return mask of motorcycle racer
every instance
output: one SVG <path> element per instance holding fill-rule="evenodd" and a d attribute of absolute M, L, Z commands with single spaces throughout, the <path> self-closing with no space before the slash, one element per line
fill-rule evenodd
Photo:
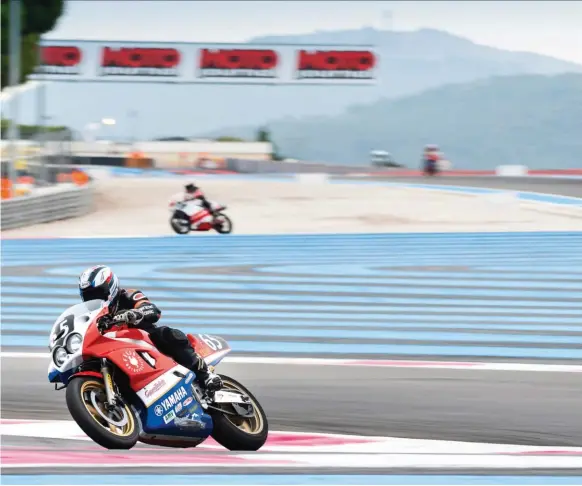
<path fill-rule="evenodd" d="M 211 204 L 206 198 L 202 192 L 199 187 L 192 183 L 188 183 L 185 187 L 184 201 L 196 200 L 196 199 L 200 200 L 204 208 L 214 215 Z"/>
<path fill-rule="evenodd" d="M 160 352 L 172 358 L 179 364 L 195 372 L 198 381 L 202 387 L 209 391 L 214 391 L 222 388 L 222 380 L 217 374 L 210 372 L 205 361 L 198 356 L 187 337 L 181 330 L 168 327 L 156 325 L 162 315 L 160 309 L 147 298 L 140 290 L 119 288 L 119 279 L 108 266 L 98 265 L 87 269 L 79 276 L 79 290 L 81 298 L 84 302 L 95 299 L 109 300 L 113 323 L 124 323 L 147 332 L 151 340 Z"/>

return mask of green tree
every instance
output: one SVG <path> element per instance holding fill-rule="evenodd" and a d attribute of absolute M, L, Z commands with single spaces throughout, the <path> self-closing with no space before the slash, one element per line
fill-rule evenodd
<path fill-rule="evenodd" d="M 216 142 L 245 142 L 245 140 L 241 138 L 232 136 L 220 136 L 215 139 Z"/>
<path fill-rule="evenodd" d="M 38 45 L 41 35 L 52 30 L 64 11 L 64 0 L 21 0 L 21 62 L 19 83 L 24 83 L 29 75 L 33 72 L 37 64 L 38 56 Z M 1 71 L 0 90 L 9 84 L 9 55 L 10 47 L 9 43 L 10 7 L 10 0 L 2 0 L 1 5 Z"/>
<path fill-rule="evenodd" d="M 66 131 L 72 134 L 72 131 L 68 127 L 64 126 L 48 126 L 42 127 L 35 125 L 18 125 L 19 133 L 21 139 L 29 139 L 36 135 L 40 132 L 46 133 L 57 132 L 62 132 Z M 11 124 L 10 120 L 6 119 L 1 119 L 0 124 L 0 134 L 2 138 L 6 138 L 8 134 L 8 130 Z"/>
<path fill-rule="evenodd" d="M 271 143 L 272 149 L 271 156 L 273 160 L 279 161 L 285 158 L 280 154 L 276 145 L 271 139 L 270 131 L 267 128 L 263 127 L 257 131 L 256 141 L 259 142 Z"/>
<path fill-rule="evenodd" d="M 256 140 L 258 142 L 271 142 L 270 135 L 270 133 L 268 129 L 263 127 L 258 130 Z"/>

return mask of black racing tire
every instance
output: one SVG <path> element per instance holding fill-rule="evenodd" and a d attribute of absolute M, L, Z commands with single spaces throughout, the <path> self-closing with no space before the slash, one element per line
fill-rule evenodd
<path fill-rule="evenodd" d="M 90 411 L 83 396 L 90 389 L 104 388 L 103 380 L 92 376 L 74 377 L 68 384 L 66 390 L 66 403 L 72 417 L 82 430 L 94 441 L 98 444 L 107 449 L 131 449 L 138 441 L 140 432 L 139 423 L 135 416 L 133 410 L 129 405 L 123 404 L 122 408 L 126 412 L 128 421 L 127 430 L 121 435 L 116 434 L 97 421 L 94 414 Z"/>
<path fill-rule="evenodd" d="M 174 213 L 170 219 L 170 225 L 175 233 L 180 234 L 188 234 L 191 229 L 190 222 L 188 216 L 183 212 L 178 210 L 174 212 Z M 180 219 L 185 221 L 189 224 L 183 226 L 175 223 L 174 219 Z"/>
<path fill-rule="evenodd" d="M 233 224 L 232 221 L 226 214 L 222 213 L 218 213 L 217 217 L 218 216 L 219 216 L 224 220 L 225 224 L 226 225 L 215 225 L 214 228 L 219 234 L 228 234 L 232 233 L 233 228 Z"/>
<path fill-rule="evenodd" d="M 214 426 L 212 436 L 216 441 L 227 449 L 233 451 L 257 451 L 264 445 L 268 437 L 268 421 L 265 413 L 262 407 L 254 395 L 245 387 L 237 381 L 225 375 L 220 375 L 225 385 L 226 389 L 231 389 L 240 391 L 250 397 L 258 420 L 256 429 L 251 432 L 246 432 L 229 420 L 228 415 L 222 413 L 216 410 L 209 411 L 213 419 Z"/>

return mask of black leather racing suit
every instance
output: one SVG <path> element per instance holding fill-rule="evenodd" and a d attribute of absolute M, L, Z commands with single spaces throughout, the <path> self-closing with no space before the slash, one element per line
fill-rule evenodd
<path fill-rule="evenodd" d="M 131 325 L 148 333 L 151 340 L 160 352 L 174 359 L 177 363 L 190 369 L 197 373 L 197 378 L 202 384 L 208 376 L 208 368 L 204 360 L 199 357 L 190 343 L 187 337 L 181 330 L 163 326 L 155 326 L 161 316 L 161 310 L 147 298 L 140 290 L 132 289 L 121 289 L 116 314 L 131 310 L 138 310 L 141 319 Z"/>

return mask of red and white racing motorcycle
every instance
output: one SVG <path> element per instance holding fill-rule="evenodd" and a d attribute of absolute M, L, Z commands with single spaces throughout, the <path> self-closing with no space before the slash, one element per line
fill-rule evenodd
<path fill-rule="evenodd" d="M 131 449 L 138 441 L 146 444 L 177 448 L 195 447 L 211 436 L 226 449 L 240 451 L 257 451 L 264 445 L 268 436 L 268 421 L 265 412 L 254 396 L 243 384 L 221 373 L 224 388 L 211 394 L 202 390 L 195 379 L 195 373 L 158 351 L 146 332 L 111 320 L 109 302 L 92 300 L 71 306 L 58 317 L 51 330 L 49 347 L 51 355 L 48 371 L 48 381 L 55 384 L 55 389 L 66 389 L 66 405 L 72 417 L 82 430 L 95 442 L 108 449 Z M 190 343 L 210 367 L 216 366 L 232 349 L 222 337 L 203 334 L 187 334 Z"/>
<path fill-rule="evenodd" d="M 170 224 L 173 230 L 179 234 L 186 234 L 192 231 L 207 231 L 214 230 L 221 234 L 228 234 L 232 232 L 233 226 L 232 222 L 228 216 L 223 212 L 227 206 L 210 201 L 214 215 L 209 211 L 203 207 L 200 200 L 195 200 L 185 201 L 174 198 L 169 202 L 169 208 L 172 213 Z"/>

